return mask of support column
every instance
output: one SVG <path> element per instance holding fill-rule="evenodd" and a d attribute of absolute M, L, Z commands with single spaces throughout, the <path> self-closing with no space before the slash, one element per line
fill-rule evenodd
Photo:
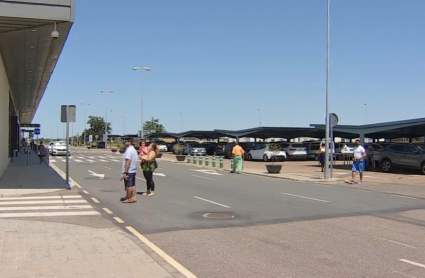
<path fill-rule="evenodd" d="M 364 145 L 365 141 L 365 135 L 363 134 L 359 134 L 360 138 L 360 141 L 361 145 Z"/>

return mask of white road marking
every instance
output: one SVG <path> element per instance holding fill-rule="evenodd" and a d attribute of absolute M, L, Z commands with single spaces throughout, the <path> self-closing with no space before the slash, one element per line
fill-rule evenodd
<path fill-rule="evenodd" d="M 81 189 L 82 188 L 79 184 L 74 182 L 75 186 L 76 186 Z"/>
<path fill-rule="evenodd" d="M 387 239 L 374 236 L 374 238 L 379 239 L 385 241 L 386 241 L 397 244 L 407 247 L 411 248 L 415 248 L 417 247 L 413 246 L 399 242 L 390 240 Z"/>
<path fill-rule="evenodd" d="M 109 162 L 107 161 L 102 159 L 98 159 L 99 162 Z"/>
<path fill-rule="evenodd" d="M 56 163 L 58 161 L 54 160 L 49 160 L 50 163 Z"/>
<path fill-rule="evenodd" d="M 370 192 L 372 191 L 361 189 L 352 189 L 350 190 L 357 191 L 366 192 Z"/>
<path fill-rule="evenodd" d="M 229 208 L 231 207 L 220 203 L 219 203 L 206 199 L 196 196 L 192 196 L 195 198 L 200 199 L 198 200 L 202 200 L 206 202 L 207 202 L 220 206 L 227 208 Z"/>
<path fill-rule="evenodd" d="M 195 177 L 209 180 L 214 180 L 211 178 L 205 177 L 194 175 L 191 176 Z"/>
<path fill-rule="evenodd" d="M 425 265 L 423 264 L 412 261 L 405 259 L 399 259 L 399 261 L 407 263 L 413 265 L 423 268 L 425 268 Z"/>
<path fill-rule="evenodd" d="M 66 160 L 65 159 L 61 159 L 62 162 L 66 162 Z"/>
<path fill-rule="evenodd" d="M 100 203 L 99 200 L 94 197 L 91 197 L 92 201 L 95 203 Z"/>
<path fill-rule="evenodd" d="M 0 203 L 4 200 L 30 200 L 49 199 L 67 199 L 82 198 L 82 196 L 80 195 L 68 195 L 66 196 L 43 196 L 25 197 L 10 197 L 0 198 Z"/>
<path fill-rule="evenodd" d="M 330 201 L 318 199 L 304 196 L 298 195 L 287 193 L 280 192 L 282 193 L 280 194 L 289 195 L 287 196 L 292 196 L 306 199 L 318 201 L 323 202 L 329 203 Z"/>
<path fill-rule="evenodd" d="M 87 203 L 87 201 L 83 199 L 84 200 L 74 200 L 70 199 L 72 200 L 43 200 L 23 201 L 6 201 L 0 202 L 0 206 L 5 205 L 11 205 L 30 204 L 68 204 L 83 203 Z"/>
<path fill-rule="evenodd" d="M 135 178 L 140 180 L 147 181 L 145 179 L 138 177 Z"/>
<path fill-rule="evenodd" d="M 107 208 L 102 208 L 106 213 L 111 215 L 112 213 L 113 215 L 113 212 Z"/>
<path fill-rule="evenodd" d="M 78 159 L 74 159 L 75 162 L 83 162 L 83 161 Z"/>
<path fill-rule="evenodd" d="M 67 216 L 81 216 L 96 215 L 100 215 L 100 213 L 96 211 L 79 211 L 73 212 L 65 211 L 63 212 L 41 212 L 21 213 L 4 213 L 0 214 L 0 218 L 4 218 L 25 217 L 48 217 Z"/>
<path fill-rule="evenodd" d="M 162 173 L 153 173 L 153 175 L 158 176 L 166 177 L 166 175 Z"/>
<path fill-rule="evenodd" d="M 84 190 L 82 192 L 86 194 L 90 194 L 88 191 Z"/>
<path fill-rule="evenodd" d="M 204 169 L 190 169 L 188 170 L 200 172 L 205 174 L 216 175 L 221 175 L 219 176 L 223 175 L 219 173 L 214 170 Z"/>
<path fill-rule="evenodd" d="M 113 170 L 113 169 L 105 166 L 104 168 L 108 169 L 109 170 Z"/>
<path fill-rule="evenodd" d="M 87 162 L 92 163 L 94 163 L 96 161 L 88 159 L 87 158 Z"/>
<path fill-rule="evenodd" d="M 121 161 L 113 159 L 111 159 L 111 162 L 121 162 Z"/>
<path fill-rule="evenodd" d="M 403 198 L 412 199 L 416 199 L 418 198 L 406 196 L 395 194 L 390 194 L 391 196 Z"/>
<path fill-rule="evenodd" d="M 166 253 L 161 249 L 154 244 L 132 227 L 130 226 L 126 226 L 127 231 L 128 230 L 146 245 L 152 249 L 155 252 L 172 266 L 176 269 L 183 275 L 188 278 L 198 278 L 194 274 L 187 269 Z"/>
<path fill-rule="evenodd" d="M 90 205 L 65 205 L 63 206 L 32 206 L 12 207 L 1 207 L 0 205 L 0 211 L 5 211 L 24 210 L 61 210 L 80 209 L 90 209 L 94 208 Z"/>
<path fill-rule="evenodd" d="M 100 178 L 98 179 L 103 179 L 105 175 L 103 174 L 98 174 L 90 170 L 88 170 L 86 171 L 90 173 L 90 175 Z"/>
<path fill-rule="evenodd" d="M 117 222 L 121 224 L 125 223 L 121 218 L 117 217 L 113 217 L 113 219 L 117 221 Z"/>

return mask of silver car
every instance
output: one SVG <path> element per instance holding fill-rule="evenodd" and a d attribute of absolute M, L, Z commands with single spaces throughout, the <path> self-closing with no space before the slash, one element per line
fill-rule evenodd
<path fill-rule="evenodd" d="M 187 154 L 192 155 L 190 154 L 202 155 L 206 155 L 206 149 L 203 145 L 196 143 L 189 143 L 185 145 L 185 149 L 184 153 Z"/>
<path fill-rule="evenodd" d="M 380 155 L 380 163 L 381 167 L 384 172 L 391 172 L 394 168 L 398 168 L 411 169 L 421 170 L 422 174 L 425 174 L 425 154 L 424 147 L 420 145 L 408 144 L 395 144 L 387 147 Z"/>

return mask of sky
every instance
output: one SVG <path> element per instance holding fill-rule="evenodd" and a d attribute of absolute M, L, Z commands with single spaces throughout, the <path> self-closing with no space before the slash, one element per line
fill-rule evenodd
<path fill-rule="evenodd" d="M 143 0 L 77 0 L 75 22 L 33 121 L 41 124 L 41 137 L 64 136 L 64 124 L 60 123 L 60 105 L 77 105 L 77 122 L 72 125 L 73 134 L 83 131 L 85 115 L 104 116 L 108 110 L 108 121 L 112 121 L 113 134 L 135 134 L 141 125 L 141 94 L 144 94 L 144 120 L 157 117 L 169 133 L 190 130 L 237 129 L 253 128 L 261 125 L 266 126 L 302 127 L 325 122 L 327 5 L 325 0 Z M 330 15 L 330 53 L 331 59 L 330 110 L 338 115 L 340 124 L 365 124 L 424 117 L 422 102 L 425 90 L 425 16 L 425 0 L 331 0 Z M 150 67 L 151 71 L 132 71 L 135 66 Z M 112 94 L 101 94 L 102 89 L 113 90 Z"/>

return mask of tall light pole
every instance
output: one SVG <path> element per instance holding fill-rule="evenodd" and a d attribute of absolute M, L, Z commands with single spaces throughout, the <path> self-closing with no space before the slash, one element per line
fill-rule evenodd
<path fill-rule="evenodd" d="M 107 133 L 108 135 L 107 128 L 107 114 L 108 116 L 107 110 L 108 112 L 107 103 L 107 97 L 105 100 L 106 107 L 105 112 L 106 112 L 105 119 L 104 136 L 103 140 L 105 143 L 105 150 L 107 146 Z M 107 93 L 113 93 L 113 90 L 101 90 L 101 93 L 109 94 Z"/>
<path fill-rule="evenodd" d="M 368 122 L 368 108 L 367 104 L 364 104 L 365 108 L 365 124 L 369 123 Z"/>
<path fill-rule="evenodd" d="M 262 110 L 258 109 L 257 110 L 259 114 L 259 126 L 261 127 L 262 126 L 261 115 L 261 111 Z"/>
<path fill-rule="evenodd" d="M 143 87 L 143 82 L 142 73 L 141 75 L 141 136 L 142 140 L 144 138 L 143 121 Z M 133 67 L 132 70 L 134 71 L 141 70 L 149 71 L 152 69 L 148 67 Z"/>
<path fill-rule="evenodd" d="M 87 105 L 90 105 L 90 103 L 86 102 L 84 102 L 80 104 L 84 106 L 84 127 L 83 125 L 84 131 L 84 146 L 86 146 L 86 141 L 87 133 L 86 135 L 87 119 L 87 115 L 86 111 L 87 109 Z"/>
<path fill-rule="evenodd" d="M 181 112 L 177 114 L 180 114 L 181 118 L 181 133 L 183 130 L 183 113 Z"/>
<path fill-rule="evenodd" d="M 125 135 L 126 131 L 126 121 L 127 115 L 128 113 L 123 114 L 125 115 L 120 116 L 120 118 L 123 118 L 123 135 Z"/>
<path fill-rule="evenodd" d="M 333 148 L 330 144 L 330 114 L 330 93 L 329 89 L 330 81 L 330 0 L 327 0 L 327 54 L 326 77 L 326 115 L 325 142 L 326 146 L 325 147 L 325 160 L 324 179 L 330 179 L 329 158 L 330 153 L 328 152 L 333 152 Z"/>

